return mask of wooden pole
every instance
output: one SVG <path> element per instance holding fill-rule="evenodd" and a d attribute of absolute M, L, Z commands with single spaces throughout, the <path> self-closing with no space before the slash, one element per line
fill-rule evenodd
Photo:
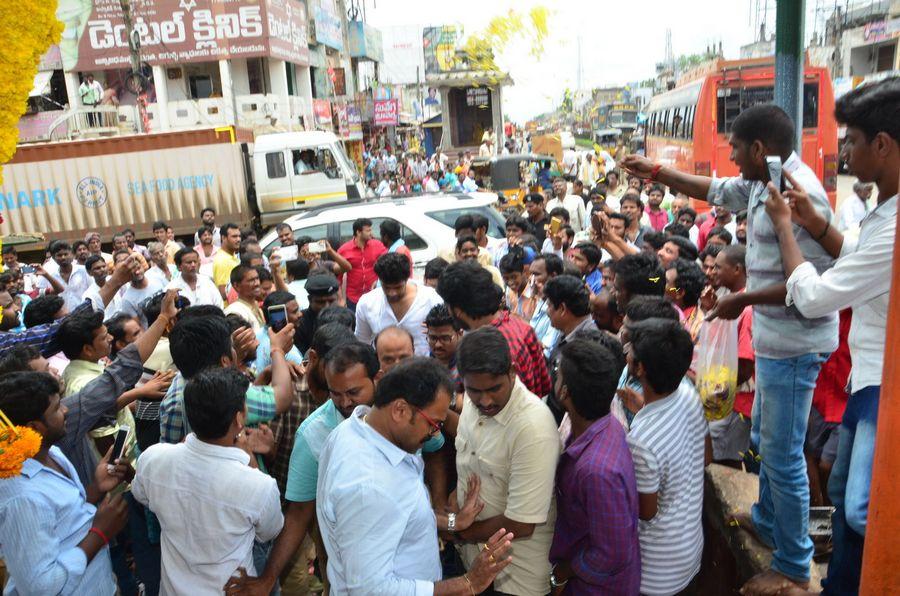
<path fill-rule="evenodd" d="M 895 243 L 891 292 L 888 315 L 883 376 L 881 388 L 877 430 L 866 531 L 860 594 L 864 596 L 882 596 L 900 592 L 900 500 L 897 493 L 900 488 L 900 243 Z M 898 227 L 900 227 L 900 212 L 898 212 Z"/>

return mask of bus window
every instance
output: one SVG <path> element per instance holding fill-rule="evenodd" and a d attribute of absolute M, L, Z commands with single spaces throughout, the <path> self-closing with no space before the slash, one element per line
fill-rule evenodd
<path fill-rule="evenodd" d="M 803 101 L 803 128 L 818 128 L 818 104 L 819 100 L 818 83 L 809 83 L 804 84 Z"/>
<path fill-rule="evenodd" d="M 673 138 L 681 138 L 682 134 L 682 125 L 683 119 L 682 112 L 682 108 L 676 108 L 674 112 L 672 126 L 672 134 Z"/>
<path fill-rule="evenodd" d="M 739 113 L 750 107 L 761 104 L 774 102 L 774 87 L 766 86 L 762 87 L 737 88 L 719 89 L 717 103 L 717 112 L 718 132 L 724 134 L 730 133 L 732 124 Z M 818 82 L 805 84 L 803 91 L 803 128 L 816 128 L 818 124 Z"/>

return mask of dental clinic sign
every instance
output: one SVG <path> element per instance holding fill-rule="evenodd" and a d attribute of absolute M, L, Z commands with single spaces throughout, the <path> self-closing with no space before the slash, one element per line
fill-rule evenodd
<path fill-rule="evenodd" d="M 308 20 L 305 4 L 299 0 L 145 0 L 132 3 L 132 16 L 135 30 L 140 39 L 142 60 L 152 65 L 216 61 L 229 58 L 269 56 L 302 65 L 309 65 L 308 34 Z M 130 59 L 127 32 L 119 0 L 59 0 L 57 15 L 66 28 L 59 46 L 64 70 L 69 71 L 87 71 L 130 67 Z"/>

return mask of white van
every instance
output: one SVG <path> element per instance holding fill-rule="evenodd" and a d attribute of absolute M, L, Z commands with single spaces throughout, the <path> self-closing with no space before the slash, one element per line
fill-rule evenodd
<path fill-rule="evenodd" d="M 288 214 L 301 210 L 363 197 L 365 189 L 357 169 L 347 156 L 334 133 L 316 131 L 263 134 L 255 139 L 252 153 L 253 177 L 256 198 L 262 226 L 267 226 L 283 221 Z"/>

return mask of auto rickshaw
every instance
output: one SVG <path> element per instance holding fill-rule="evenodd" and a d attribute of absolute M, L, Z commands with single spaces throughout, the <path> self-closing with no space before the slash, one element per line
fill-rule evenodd
<path fill-rule="evenodd" d="M 516 154 L 500 155 L 487 158 L 475 158 L 470 166 L 475 172 L 475 178 L 480 187 L 497 193 L 503 196 L 506 205 L 522 209 L 526 193 L 549 190 L 554 177 L 561 175 L 561 169 L 554 156 L 530 153 L 528 154 Z"/>

